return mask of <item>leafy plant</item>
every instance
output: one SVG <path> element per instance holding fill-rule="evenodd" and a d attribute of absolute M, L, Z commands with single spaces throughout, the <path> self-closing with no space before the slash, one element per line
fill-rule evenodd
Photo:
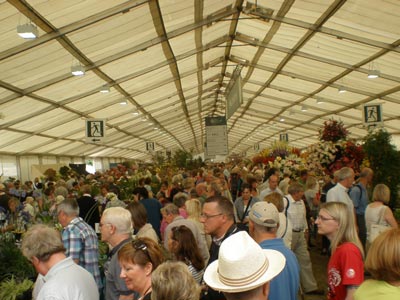
<path fill-rule="evenodd" d="M 394 214 L 395 219 L 399 222 L 400 222 L 400 208 L 396 208 L 398 209 L 395 209 Z"/>
<path fill-rule="evenodd" d="M 374 170 L 373 186 L 379 183 L 383 183 L 387 185 L 391 192 L 390 207 L 394 208 L 397 205 L 398 189 L 400 182 L 400 153 L 396 150 L 395 146 L 391 144 L 391 135 L 383 129 L 377 130 L 379 131 L 369 133 L 366 137 L 363 147 L 365 153 L 370 163 L 370 167 Z"/>
<path fill-rule="evenodd" d="M 30 279 L 25 279 L 21 282 L 19 282 L 13 277 L 10 278 L 5 280 L 0 283 L 0 299 L 5 300 L 13 300 L 20 299 L 19 295 L 20 296 L 25 294 L 24 293 L 30 290 L 33 286 L 33 281 L 29 280 Z"/>
<path fill-rule="evenodd" d="M 66 166 L 62 166 L 59 170 L 59 172 L 62 177 L 62 178 L 66 180 L 68 177 L 68 173 L 70 172 L 70 168 Z"/>
<path fill-rule="evenodd" d="M 174 154 L 172 158 L 172 162 L 173 166 L 180 168 L 196 169 L 201 167 L 203 166 L 203 162 L 201 158 L 200 157 L 196 159 L 193 158 L 193 150 L 189 151 L 181 150 L 183 149 L 178 149 Z"/>
<path fill-rule="evenodd" d="M 0 280 L 4 279 L 14 277 L 18 280 L 28 278 L 33 278 L 36 276 L 36 272 L 31 264 L 22 254 L 20 250 L 13 241 L 1 241 L 0 246 L 0 262 L 1 260 L 0 269 Z"/>

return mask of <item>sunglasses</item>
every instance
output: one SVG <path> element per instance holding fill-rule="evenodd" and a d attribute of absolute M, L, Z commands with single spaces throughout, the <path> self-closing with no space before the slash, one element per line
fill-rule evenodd
<path fill-rule="evenodd" d="M 137 240 L 132 241 L 132 244 L 133 248 L 137 251 L 142 251 L 148 258 L 151 263 L 152 263 L 152 260 L 149 252 L 148 249 L 147 245 L 141 240 L 139 239 L 135 239 Z"/>

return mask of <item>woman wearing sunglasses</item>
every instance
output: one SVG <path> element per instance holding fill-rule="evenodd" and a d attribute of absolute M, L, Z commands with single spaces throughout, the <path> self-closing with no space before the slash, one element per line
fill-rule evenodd
<path fill-rule="evenodd" d="M 328 264 L 328 300 L 353 300 L 356 289 L 360 286 L 364 279 L 363 252 L 363 248 L 357 234 L 354 214 L 348 209 L 347 204 L 339 202 L 329 202 L 323 204 L 317 217 L 316 223 L 318 227 L 318 233 L 326 236 L 331 241 L 331 250 L 332 254 Z"/>
<path fill-rule="evenodd" d="M 164 261 L 163 253 L 159 245 L 149 238 L 139 238 L 130 243 L 127 244 L 119 251 L 118 258 L 121 268 L 121 272 L 120 277 L 124 280 L 127 287 L 131 290 L 136 292 L 139 296 L 138 300 L 151 300 L 151 280 L 152 272 Z"/>

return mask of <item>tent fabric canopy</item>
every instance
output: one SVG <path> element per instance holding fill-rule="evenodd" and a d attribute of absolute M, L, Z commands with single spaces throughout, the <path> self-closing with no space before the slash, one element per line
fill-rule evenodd
<path fill-rule="evenodd" d="M 280 133 L 288 133 L 291 145 L 302 148 L 318 141 L 318 129 L 330 118 L 341 119 L 350 131 L 352 138 L 360 139 L 368 133 L 361 119 L 363 104 L 382 103 L 385 128 L 394 135 L 400 135 L 400 46 L 400 1 L 328 0 L 158 0 L 78 0 L 0 0 L 0 154 L 46 154 L 68 156 L 118 157 L 129 159 L 147 159 L 146 142 L 155 141 L 156 150 L 193 149 L 196 154 L 204 152 L 205 132 L 204 117 L 225 115 L 225 90 L 237 65 L 242 65 L 243 103 L 228 121 L 229 153 L 252 153 L 254 144 L 265 147 L 278 138 Z M 89 118 L 106 119 L 106 137 L 101 144 L 85 142 L 85 120 Z M 38 27 L 39 38 L 25 41 L 17 35 L 16 26 L 32 22 Z M 82 65 L 86 72 L 84 76 L 72 76 L 71 66 Z M 380 78 L 370 79 L 366 76 L 372 70 L 379 70 Z M 111 88 L 109 93 L 98 92 L 105 84 Z M 344 87 L 347 93 L 338 93 L 339 87 Z"/>

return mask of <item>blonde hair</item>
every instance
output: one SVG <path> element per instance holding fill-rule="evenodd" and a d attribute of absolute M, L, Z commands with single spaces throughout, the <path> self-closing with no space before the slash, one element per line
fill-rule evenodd
<path fill-rule="evenodd" d="M 184 179 L 183 178 L 182 184 L 184 189 L 190 189 L 195 187 L 194 183 L 194 179 L 189 177 Z"/>
<path fill-rule="evenodd" d="M 169 300 L 173 299 L 186 300 L 198 300 L 200 297 L 200 287 L 197 283 L 188 269 L 188 266 L 181 262 L 175 262 L 167 261 L 159 266 L 152 274 L 152 287 L 151 300 Z"/>
<path fill-rule="evenodd" d="M 274 192 L 270 194 L 266 196 L 265 196 L 263 200 L 266 202 L 271 203 L 277 207 L 278 212 L 283 212 L 284 208 L 283 198 L 282 195 L 276 192 Z"/>
<path fill-rule="evenodd" d="M 369 249 L 367 257 L 365 263 L 365 267 L 371 274 L 373 278 L 377 280 L 388 281 L 398 281 L 400 277 L 400 229 L 396 228 L 384 232 L 377 237 L 372 244 Z"/>
<path fill-rule="evenodd" d="M 353 212 L 348 208 L 347 204 L 340 202 L 328 202 L 321 205 L 321 210 L 325 210 L 332 218 L 338 222 L 338 230 L 336 234 L 331 241 L 331 248 L 333 253 L 337 248 L 337 247 L 346 242 L 354 243 L 360 251 L 364 258 L 364 254 L 363 247 L 359 239 L 356 228 L 355 222 L 355 218 Z"/>
<path fill-rule="evenodd" d="M 372 201 L 381 201 L 386 204 L 388 204 L 390 199 L 390 190 L 388 186 L 384 184 L 377 184 L 373 190 Z"/>
<path fill-rule="evenodd" d="M 191 219 L 193 219 L 199 221 L 201 213 L 201 203 L 198 199 L 192 198 L 194 199 L 187 200 L 185 203 L 186 210 L 188 214 L 188 218 Z"/>
<path fill-rule="evenodd" d="M 314 189 L 316 189 L 317 185 L 318 181 L 317 183 L 317 178 L 313 176 L 308 176 L 306 182 L 305 186 L 305 190 Z"/>

